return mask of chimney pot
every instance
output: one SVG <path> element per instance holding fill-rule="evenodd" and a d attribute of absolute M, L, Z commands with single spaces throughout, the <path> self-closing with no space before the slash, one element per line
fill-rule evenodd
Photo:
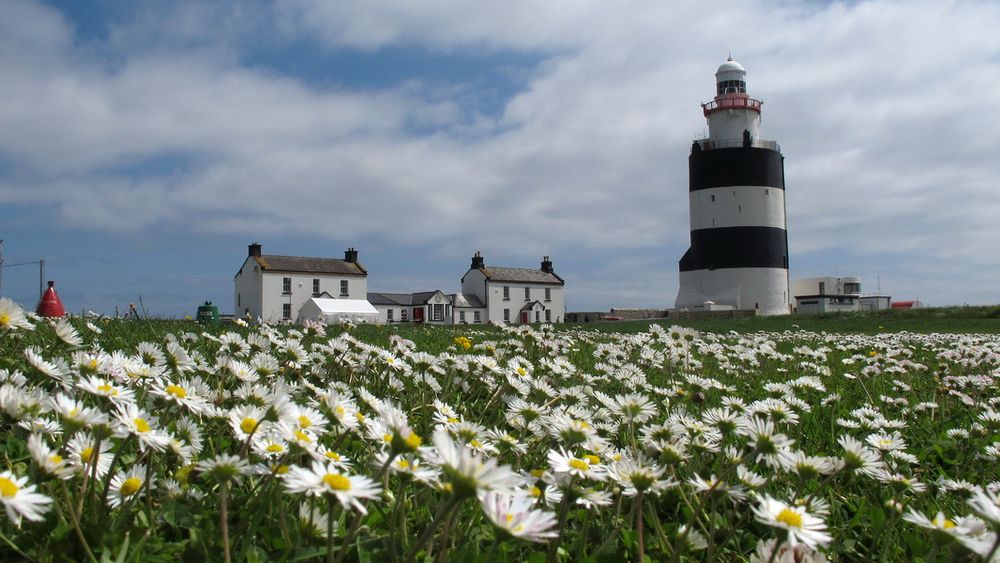
<path fill-rule="evenodd" d="M 480 269 L 485 267 L 484 259 L 478 250 L 472 258 L 471 269 Z"/>
<path fill-rule="evenodd" d="M 345 262 L 356 263 L 358 262 L 358 251 L 353 247 L 349 247 L 345 252 Z"/>
<path fill-rule="evenodd" d="M 260 257 L 262 248 L 260 244 L 256 242 L 248 245 L 248 257 Z"/>

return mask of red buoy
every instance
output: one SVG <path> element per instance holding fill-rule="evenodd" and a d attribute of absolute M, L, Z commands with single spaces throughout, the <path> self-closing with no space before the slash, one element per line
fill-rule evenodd
<path fill-rule="evenodd" d="M 65 315 L 65 311 L 62 303 L 54 288 L 54 281 L 48 281 L 48 288 L 43 295 L 36 309 L 36 313 L 40 316 L 45 317 L 61 317 Z"/>

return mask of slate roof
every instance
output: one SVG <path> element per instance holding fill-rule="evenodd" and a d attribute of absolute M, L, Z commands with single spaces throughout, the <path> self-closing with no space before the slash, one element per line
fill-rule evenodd
<path fill-rule="evenodd" d="M 272 255 L 262 255 L 254 258 L 263 271 L 288 272 L 367 276 L 367 272 L 361 264 L 356 262 L 348 262 L 342 259 L 319 258 Z"/>
<path fill-rule="evenodd" d="M 490 281 L 500 281 L 526 283 L 535 283 L 563 285 L 565 281 L 554 273 L 546 272 L 539 269 L 519 268 L 491 266 L 487 266 L 480 269 Z"/>
<path fill-rule="evenodd" d="M 382 293 L 372 292 L 367 294 L 368 301 L 374 305 L 386 305 L 409 306 L 426 304 L 428 300 L 438 293 L 439 289 L 434 291 L 411 293 L 413 294 L 393 293 Z M 452 296 L 444 295 L 450 299 Z"/>
<path fill-rule="evenodd" d="M 448 295 L 451 300 L 454 307 L 463 308 L 484 308 L 486 307 L 479 299 L 476 295 L 457 293 Z"/>

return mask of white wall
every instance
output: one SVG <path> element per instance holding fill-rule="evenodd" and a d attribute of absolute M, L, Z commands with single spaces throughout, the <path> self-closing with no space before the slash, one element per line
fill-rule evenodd
<path fill-rule="evenodd" d="M 702 307 L 706 300 L 722 305 L 731 305 L 737 309 L 757 309 L 759 313 L 765 315 L 786 314 L 790 312 L 788 289 L 788 270 L 777 268 L 725 268 L 713 270 L 700 270 L 680 272 L 680 287 L 675 305 L 677 309 Z"/>
<path fill-rule="evenodd" d="M 744 130 L 749 130 L 752 138 L 757 141 L 759 134 L 760 114 L 754 111 L 741 109 L 725 109 L 713 112 L 708 117 L 709 132 L 711 140 L 742 139 Z"/>
<path fill-rule="evenodd" d="M 282 320 L 283 303 L 291 303 L 291 320 L 298 318 L 299 309 L 309 298 L 313 297 L 313 279 L 320 279 L 320 293 L 327 292 L 334 298 L 367 299 L 367 278 L 363 276 L 269 272 L 263 272 L 261 293 L 263 297 L 260 317 L 268 323 Z M 291 294 L 283 294 L 283 281 L 286 277 L 291 278 Z M 341 280 L 348 280 L 348 295 L 341 295 Z"/>
<path fill-rule="evenodd" d="M 691 230 L 720 227 L 762 226 L 786 229 L 784 191 L 776 188 L 738 186 L 706 189 L 690 192 L 689 197 L 690 220 Z"/>
<path fill-rule="evenodd" d="M 234 316 L 241 318 L 248 314 L 253 319 L 260 317 L 262 309 L 262 296 L 260 290 L 262 273 L 256 261 L 248 258 L 234 278 Z"/>

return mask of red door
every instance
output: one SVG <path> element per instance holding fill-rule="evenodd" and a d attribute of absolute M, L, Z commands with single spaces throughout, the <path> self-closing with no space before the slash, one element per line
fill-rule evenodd
<path fill-rule="evenodd" d="M 521 314 L 521 323 L 526 324 L 529 322 L 529 313 L 526 311 L 522 311 Z"/>
<path fill-rule="evenodd" d="M 413 308 L 413 322 L 423 322 L 424 312 L 423 308 L 422 307 L 418 308 Z"/>

